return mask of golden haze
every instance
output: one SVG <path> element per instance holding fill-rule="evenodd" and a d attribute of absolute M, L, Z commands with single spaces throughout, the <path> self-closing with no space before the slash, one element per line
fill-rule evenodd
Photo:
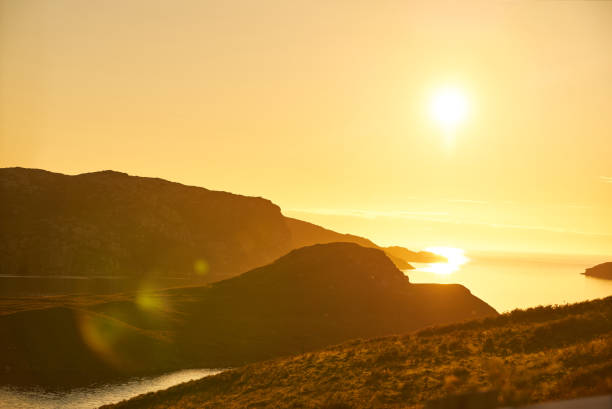
<path fill-rule="evenodd" d="M 24 1 L 0 0 L 0 165 L 23 166 L 73 173 L 112 168 L 138 175 L 157 176 L 196 185 L 270 198 L 290 214 L 347 232 L 365 235 L 383 244 L 401 244 L 411 247 L 446 246 L 473 249 L 590 253 L 606 253 L 612 249 L 612 191 L 611 142 L 612 2 L 539 2 L 425 3 L 384 1 L 371 8 L 371 2 L 199 1 L 129 1 L 82 2 L 78 0 Z M 454 131 L 452 149 L 445 149 L 442 132 L 428 114 L 431 93 L 449 83 L 461 88 L 469 99 L 470 113 Z"/>

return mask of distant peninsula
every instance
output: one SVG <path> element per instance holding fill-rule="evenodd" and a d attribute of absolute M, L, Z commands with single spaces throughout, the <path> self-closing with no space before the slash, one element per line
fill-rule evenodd
<path fill-rule="evenodd" d="M 600 264 L 590 268 L 587 268 L 583 274 L 587 276 L 599 278 L 604 279 L 608 279 L 612 280 L 612 262 L 606 262 L 601 264 Z"/>

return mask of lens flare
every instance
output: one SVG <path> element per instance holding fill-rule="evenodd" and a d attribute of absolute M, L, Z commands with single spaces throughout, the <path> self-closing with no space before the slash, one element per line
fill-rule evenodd
<path fill-rule="evenodd" d="M 194 272 L 197 274 L 202 276 L 207 274 L 210 268 L 208 263 L 207 263 L 205 259 L 201 258 L 194 261 Z"/>
<path fill-rule="evenodd" d="M 124 363 L 122 358 L 117 354 L 116 349 L 117 343 L 121 340 L 125 325 L 117 321 L 96 313 L 87 311 L 79 311 L 77 314 L 77 320 L 83 341 L 95 354 L 108 363 L 117 368 L 122 367 Z"/>
<path fill-rule="evenodd" d="M 157 311 L 161 310 L 165 307 L 163 298 L 148 290 L 144 289 L 137 292 L 136 298 L 136 303 L 141 310 L 146 311 Z"/>

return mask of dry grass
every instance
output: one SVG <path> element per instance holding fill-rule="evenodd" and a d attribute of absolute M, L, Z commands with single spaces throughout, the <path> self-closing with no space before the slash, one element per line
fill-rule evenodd
<path fill-rule="evenodd" d="M 164 391 L 144 395 L 115 406 L 121 408 L 333 408 L 341 409 L 376 408 L 418 408 L 433 400 L 443 400 L 451 396 L 491 390 L 500 406 L 585 396 L 612 392 L 612 296 L 605 299 L 565 306 L 555 306 L 515 311 L 498 317 L 424 330 L 414 334 L 367 340 L 356 340 L 316 352 L 246 366 L 212 377 L 187 383 Z"/>

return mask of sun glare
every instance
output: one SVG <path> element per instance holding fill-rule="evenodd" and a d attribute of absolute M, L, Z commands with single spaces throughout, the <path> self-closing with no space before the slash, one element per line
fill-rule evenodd
<path fill-rule="evenodd" d="M 448 261 L 445 263 L 434 263 L 427 266 L 426 270 L 435 274 L 446 275 L 450 274 L 458 270 L 461 266 L 469 261 L 469 258 L 465 256 L 465 253 L 463 249 L 450 247 L 430 247 L 424 250 L 446 257 Z"/>
<path fill-rule="evenodd" d="M 466 96 L 460 89 L 454 88 L 444 88 L 436 91 L 432 96 L 430 104 L 430 113 L 435 122 L 446 129 L 453 129 L 458 125 L 464 121 L 468 113 L 469 104 Z"/>

